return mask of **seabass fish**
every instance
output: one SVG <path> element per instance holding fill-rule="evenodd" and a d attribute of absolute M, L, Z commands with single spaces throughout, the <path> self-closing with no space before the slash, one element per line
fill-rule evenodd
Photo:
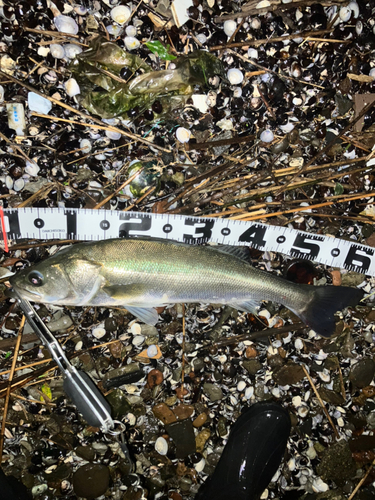
<path fill-rule="evenodd" d="M 159 320 L 155 307 L 178 303 L 217 303 L 229 305 L 240 310 L 254 312 L 261 300 L 268 300 L 283 304 L 297 315 L 304 323 L 322 336 L 330 336 L 334 330 L 334 313 L 349 305 L 356 305 L 364 295 L 360 289 L 346 287 L 317 287 L 292 283 L 274 275 L 255 268 L 241 256 L 241 249 L 230 247 L 194 246 L 163 240 L 113 239 L 97 242 L 82 243 L 68 247 L 35 266 L 23 270 L 11 278 L 11 283 L 21 295 L 35 302 L 74 306 L 122 306 L 146 323 L 154 324 Z"/>

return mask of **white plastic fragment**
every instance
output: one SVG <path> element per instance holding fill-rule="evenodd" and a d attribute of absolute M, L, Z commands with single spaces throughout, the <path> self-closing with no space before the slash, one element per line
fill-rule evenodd
<path fill-rule="evenodd" d="M 113 20 L 113 21 L 121 25 L 125 24 L 129 19 L 131 15 L 131 11 L 127 6 L 123 5 L 119 5 L 111 9 L 110 15 Z"/>
<path fill-rule="evenodd" d="M 59 44 L 51 44 L 50 47 L 50 52 L 53 58 L 54 57 L 56 59 L 60 59 L 64 58 L 65 54 L 65 51 L 63 46 Z"/>
<path fill-rule="evenodd" d="M 79 30 L 78 26 L 75 20 L 72 18 L 68 16 L 64 15 L 60 15 L 54 18 L 54 23 L 56 27 L 56 29 L 60 32 L 71 34 L 77 34 Z"/>
<path fill-rule="evenodd" d="M 74 78 L 70 78 L 64 83 L 64 87 L 66 92 L 68 96 L 73 97 L 76 95 L 80 94 L 80 88 L 77 82 Z"/>
<path fill-rule="evenodd" d="M 191 134 L 190 130 L 187 129 L 183 127 L 178 127 L 176 131 L 176 137 L 178 141 L 182 143 L 186 143 L 190 140 Z"/>
<path fill-rule="evenodd" d="M 227 73 L 227 77 L 229 81 L 232 85 L 238 85 L 243 82 L 244 76 L 242 71 L 236 68 L 230 68 Z"/>
<path fill-rule="evenodd" d="M 130 51 L 135 50 L 140 47 L 140 41 L 136 38 L 132 36 L 126 36 L 124 40 L 126 48 Z"/>
<path fill-rule="evenodd" d="M 9 128 L 15 130 L 18 136 L 23 136 L 26 126 L 25 122 L 25 118 L 24 107 L 22 103 L 11 102 L 6 104 L 7 113 L 8 117 L 8 124 Z"/>
<path fill-rule="evenodd" d="M 33 92 L 29 92 L 28 95 L 28 105 L 30 110 L 33 111 L 43 114 L 48 114 L 52 108 L 52 103 L 47 99 Z"/>
<path fill-rule="evenodd" d="M 237 28 L 237 24 L 236 21 L 232 20 L 228 20 L 224 22 L 224 26 L 223 26 L 225 34 L 229 37 L 231 37 L 235 32 Z"/>
<path fill-rule="evenodd" d="M 260 140 L 266 143 L 269 143 L 273 141 L 274 139 L 274 135 L 272 131 L 268 129 L 265 129 L 260 135 Z"/>
<path fill-rule="evenodd" d="M 164 437 L 158 437 L 156 441 L 155 442 L 155 449 L 159 454 L 164 456 L 167 454 L 168 450 L 168 444 Z"/>

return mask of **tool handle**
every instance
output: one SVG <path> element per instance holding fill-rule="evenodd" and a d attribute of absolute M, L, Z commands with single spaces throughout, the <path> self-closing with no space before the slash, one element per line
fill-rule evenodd
<path fill-rule="evenodd" d="M 87 374 L 81 371 L 74 369 L 71 371 L 67 372 L 63 384 L 65 392 L 72 401 L 89 425 L 100 428 L 103 432 L 107 432 L 114 424 L 112 419 L 110 406 L 102 394 Z"/>

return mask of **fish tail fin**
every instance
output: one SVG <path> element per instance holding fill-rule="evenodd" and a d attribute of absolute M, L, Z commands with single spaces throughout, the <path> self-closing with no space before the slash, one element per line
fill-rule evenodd
<path fill-rule="evenodd" d="M 357 288 L 329 286 L 314 287 L 314 292 L 311 294 L 311 285 L 301 285 L 313 296 L 303 310 L 293 311 L 301 320 L 318 334 L 325 337 L 329 337 L 335 332 L 335 321 L 334 314 L 339 311 L 350 305 L 353 306 L 357 305 L 364 295 L 363 291 Z"/>

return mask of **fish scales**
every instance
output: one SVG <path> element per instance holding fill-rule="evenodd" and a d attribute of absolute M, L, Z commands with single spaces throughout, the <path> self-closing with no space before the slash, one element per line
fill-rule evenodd
<path fill-rule="evenodd" d="M 158 319 L 155 307 L 176 303 L 189 303 L 196 302 L 228 304 L 238 309 L 253 312 L 263 299 L 280 303 L 289 308 L 317 332 L 327 336 L 334 331 L 334 313 L 348 305 L 355 305 L 364 296 L 360 289 L 345 287 L 317 287 L 292 283 L 272 274 L 258 269 L 226 247 L 195 246 L 164 240 L 138 239 L 117 239 L 83 243 L 66 248 L 32 268 L 23 270 L 10 280 L 21 294 L 33 301 L 65 305 L 122 306 L 147 323 L 155 324 Z"/>

